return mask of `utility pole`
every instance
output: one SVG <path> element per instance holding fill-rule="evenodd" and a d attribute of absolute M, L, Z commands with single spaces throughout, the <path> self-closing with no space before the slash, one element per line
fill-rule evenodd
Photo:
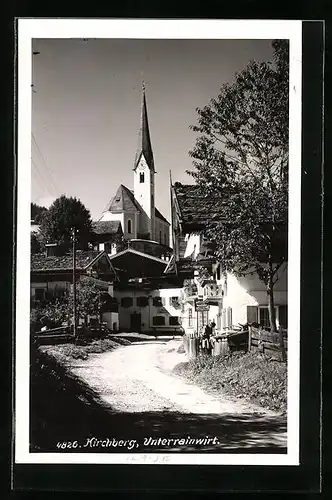
<path fill-rule="evenodd" d="M 76 292 L 76 229 L 74 226 L 72 229 L 72 239 L 73 244 L 72 248 L 73 252 L 73 331 L 74 337 L 76 340 L 77 336 L 77 313 Z"/>

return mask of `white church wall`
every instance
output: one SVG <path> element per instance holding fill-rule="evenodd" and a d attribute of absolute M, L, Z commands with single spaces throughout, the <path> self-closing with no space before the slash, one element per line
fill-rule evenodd
<path fill-rule="evenodd" d="M 155 225 L 156 229 L 155 234 L 155 240 L 161 243 L 161 244 L 169 246 L 169 226 L 167 223 L 156 217 L 155 220 Z"/>
<path fill-rule="evenodd" d="M 100 219 L 100 221 L 119 221 L 121 222 L 122 230 L 124 230 L 124 214 L 122 213 L 112 213 L 108 211 L 103 213 Z"/>
<path fill-rule="evenodd" d="M 135 213 L 133 213 L 127 212 L 123 214 L 123 228 L 124 236 L 126 239 L 130 239 L 137 238 L 137 228 L 136 223 L 137 219 Z M 129 227 L 128 222 L 129 220 L 130 222 L 130 229 Z M 129 233 L 129 229 L 132 231 L 130 232 Z"/>
<path fill-rule="evenodd" d="M 150 170 L 150 169 L 143 154 L 142 155 L 139 164 L 134 172 L 134 194 L 135 198 L 142 208 L 144 213 L 140 216 L 139 233 L 150 233 L 150 238 L 155 239 L 155 228 L 154 205 L 155 188 L 154 185 L 154 172 Z"/>

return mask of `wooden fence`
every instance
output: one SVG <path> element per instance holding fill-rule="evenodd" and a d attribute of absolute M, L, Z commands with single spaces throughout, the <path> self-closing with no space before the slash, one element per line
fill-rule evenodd
<path fill-rule="evenodd" d="M 33 342 L 38 345 L 52 345 L 60 343 L 66 343 L 74 341 L 74 336 L 72 330 L 70 326 L 65 327 L 60 327 L 46 330 L 32 333 L 32 338 Z"/>
<path fill-rule="evenodd" d="M 271 357 L 276 357 L 284 361 L 287 359 L 288 341 L 287 330 L 281 329 L 276 333 L 272 333 L 261 328 L 256 328 L 250 325 L 249 330 L 248 347 L 248 351 L 260 351 Z"/>
<path fill-rule="evenodd" d="M 283 329 L 276 333 L 272 333 L 266 330 L 249 326 L 248 330 L 240 331 L 231 331 L 218 335 L 213 338 L 212 346 L 210 351 L 211 355 L 216 356 L 229 352 L 240 351 L 250 352 L 259 351 L 270 357 L 280 359 L 284 362 L 287 358 L 287 331 Z M 185 353 L 189 359 L 196 358 L 202 350 L 200 338 L 196 332 L 183 334 L 183 342 Z"/>
<path fill-rule="evenodd" d="M 38 345 L 52 345 L 62 343 L 71 343 L 79 340 L 93 338 L 103 338 L 107 336 L 110 332 L 104 324 L 98 323 L 87 328 L 82 326 L 77 326 L 77 337 L 74 336 L 73 331 L 73 326 L 63 326 L 42 331 L 34 332 L 32 334 L 32 340 Z"/>

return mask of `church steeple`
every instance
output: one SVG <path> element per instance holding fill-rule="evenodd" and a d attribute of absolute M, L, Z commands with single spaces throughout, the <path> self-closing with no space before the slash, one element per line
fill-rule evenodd
<path fill-rule="evenodd" d="M 145 92 L 145 83 L 143 80 L 142 87 L 142 96 L 141 119 L 141 123 L 139 133 L 138 146 L 135 158 L 134 169 L 135 171 L 140 161 L 143 154 L 147 165 L 149 169 L 155 172 L 154 165 L 154 161 L 152 149 L 149 129 L 147 109 L 146 99 Z"/>

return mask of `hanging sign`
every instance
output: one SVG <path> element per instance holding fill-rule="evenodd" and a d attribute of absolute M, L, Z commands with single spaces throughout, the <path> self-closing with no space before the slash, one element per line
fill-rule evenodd
<path fill-rule="evenodd" d="M 202 312 L 209 311 L 210 307 L 210 305 L 202 301 L 196 301 L 195 306 L 196 313 L 197 312 Z"/>

